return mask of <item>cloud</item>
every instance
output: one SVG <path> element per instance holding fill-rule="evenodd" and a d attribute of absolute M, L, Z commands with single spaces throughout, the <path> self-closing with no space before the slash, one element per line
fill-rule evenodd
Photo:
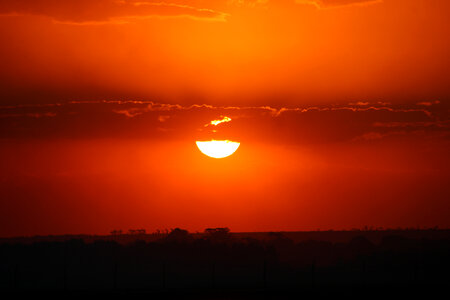
<path fill-rule="evenodd" d="M 10 118 L 27 117 L 36 118 L 51 117 L 55 117 L 57 114 L 53 112 L 44 112 L 40 113 L 16 113 L 4 114 L 0 114 L 0 118 Z"/>
<path fill-rule="evenodd" d="M 217 126 L 218 125 L 222 123 L 231 122 L 232 120 L 232 119 L 226 116 L 224 117 L 221 118 L 223 119 L 217 119 L 213 120 L 209 123 L 205 125 L 205 127 L 211 125 Z"/>
<path fill-rule="evenodd" d="M 418 102 L 417 105 L 422 106 L 431 106 L 435 104 L 440 104 L 440 101 L 436 100 L 437 101 L 428 101 Z"/>
<path fill-rule="evenodd" d="M 259 7 L 267 7 L 267 5 L 269 2 L 269 0 L 228 0 L 227 3 L 228 5 L 232 5 L 240 7 L 248 7 L 252 8 Z"/>
<path fill-rule="evenodd" d="M 142 112 L 138 111 L 135 109 L 130 109 L 126 110 L 126 109 L 124 110 L 113 110 L 113 112 L 120 114 L 122 114 L 126 116 L 127 117 L 131 118 L 136 116 L 142 114 Z"/>
<path fill-rule="evenodd" d="M 159 115 L 158 118 L 158 120 L 162 123 L 168 120 L 170 117 L 169 115 Z"/>
<path fill-rule="evenodd" d="M 354 138 L 353 141 L 371 141 L 380 140 L 387 137 L 392 136 L 404 135 L 408 133 L 404 131 L 393 131 L 391 132 L 385 133 L 375 132 L 371 132 L 365 133 L 362 135 Z"/>
<path fill-rule="evenodd" d="M 435 121 L 423 122 L 377 122 L 372 125 L 375 127 L 396 128 L 423 128 L 430 127 L 441 128 L 450 129 L 450 120 L 443 121 L 439 120 L 433 120 Z"/>
<path fill-rule="evenodd" d="M 165 2 L 130 0 L 0 0 L 0 15 L 8 15 L 12 16 L 31 15 L 48 17 L 57 22 L 71 24 L 81 24 L 126 23 L 132 20 L 154 17 L 166 18 L 167 17 L 186 17 L 199 20 L 218 21 L 225 21 L 228 16 L 228 14 L 207 8 L 190 6 L 185 4 Z"/>
<path fill-rule="evenodd" d="M 388 105 L 381 103 L 331 105 L 295 107 L 247 106 L 218 106 L 206 104 L 183 105 L 148 101 L 72 101 L 74 102 L 43 105 L 0 106 L 0 138 L 25 138 L 29 137 L 62 138 L 119 138 L 123 137 L 153 139 L 185 139 L 200 136 L 204 138 L 215 135 L 233 140 L 250 140 L 270 141 L 278 144 L 309 144 L 320 143 L 379 141 L 389 138 L 418 138 L 417 132 L 422 132 L 421 136 L 450 136 L 450 116 L 437 105 L 418 108 L 415 103 L 399 105 Z M 232 120 L 227 126 L 204 126 L 214 120 L 219 124 Z"/>
<path fill-rule="evenodd" d="M 346 6 L 364 6 L 381 3 L 384 1 L 382 0 L 295 0 L 295 3 L 300 4 L 312 5 L 318 8 L 319 9 L 325 9 Z"/>
<path fill-rule="evenodd" d="M 370 104 L 369 102 L 365 102 L 359 101 L 355 103 L 349 103 L 349 105 L 358 106 L 366 106 Z"/>

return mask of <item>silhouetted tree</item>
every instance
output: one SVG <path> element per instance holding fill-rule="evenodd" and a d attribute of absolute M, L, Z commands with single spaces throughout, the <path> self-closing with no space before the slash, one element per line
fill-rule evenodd
<path fill-rule="evenodd" d="M 192 240 L 192 237 L 190 236 L 188 231 L 183 229 L 177 228 L 173 229 L 172 229 L 168 235 L 165 239 L 165 240 L 173 242 L 186 242 Z"/>

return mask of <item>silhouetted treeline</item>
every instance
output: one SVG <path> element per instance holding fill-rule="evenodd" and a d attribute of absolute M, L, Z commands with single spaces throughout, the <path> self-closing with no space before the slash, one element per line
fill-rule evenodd
<path fill-rule="evenodd" d="M 297 243 L 310 240 L 323 241 L 328 241 L 334 243 L 346 243 L 358 236 L 364 236 L 370 241 L 377 244 L 381 242 L 382 238 L 389 235 L 399 235 L 411 239 L 445 239 L 450 238 L 450 230 L 433 228 L 427 229 L 370 229 L 365 230 L 356 229 L 350 230 L 338 230 L 277 232 L 276 234 L 282 233 L 286 237 Z M 128 244 L 140 240 L 148 242 L 153 242 L 167 236 L 172 231 L 167 229 L 149 233 L 144 229 L 130 229 L 126 231 L 118 230 L 112 230 L 109 235 L 88 235 L 84 234 L 76 235 L 59 235 L 37 236 L 26 236 L 18 237 L 0 238 L 0 244 L 6 243 L 10 244 L 15 243 L 30 244 L 36 242 L 49 242 L 66 241 L 74 239 L 80 239 L 88 243 L 96 241 L 115 241 L 121 244 Z M 251 238 L 263 241 L 271 238 L 271 232 L 227 232 L 230 238 L 240 239 Z M 202 238 L 210 236 L 207 228 L 204 232 L 189 233 L 194 238 Z M 211 228 L 211 230 L 217 231 L 217 228 Z"/>
<path fill-rule="evenodd" d="M 6 243 L 0 245 L 0 289 L 5 290 L 159 290 L 178 288 L 217 289 L 288 289 L 305 288 L 312 289 L 327 286 L 382 286 L 447 285 L 450 278 L 450 239 L 406 238 L 400 235 L 386 235 L 377 244 L 362 236 L 357 236 L 345 243 L 312 240 L 296 242 L 281 233 L 268 233 L 263 240 L 247 237 L 237 238 L 224 229 L 210 229 L 200 236 L 191 234 L 181 229 L 176 229 L 154 241 L 137 241 L 127 244 L 102 240 L 89 243 L 79 239 L 56 242 L 35 242 L 30 244 Z"/>

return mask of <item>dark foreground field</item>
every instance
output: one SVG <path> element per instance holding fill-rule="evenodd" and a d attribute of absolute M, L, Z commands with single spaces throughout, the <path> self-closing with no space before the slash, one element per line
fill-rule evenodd
<path fill-rule="evenodd" d="M 448 287 L 438 286 L 421 286 L 421 287 L 406 285 L 408 286 L 385 286 L 381 287 L 359 286 L 334 286 L 318 287 L 314 289 L 309 288 L 287 289 L 201 289 L 135 290 L 71 290 L 67 291 L 49 290 L 5 291 L 0 295 L 10 296 L 15 298 L 22 297 L 34 298 L 38 296 L 43 296 L 47 298 L 84 297 L 105 297 L 117 299 L 127 299 L 130 297 L 144 297 L 148 299 L 196 299 L 203 300 L 248 299 L 291 299 L 336 298 L 350 299 L 355 298 L 362 299 L 405 299 L 409 298 L 416 299 L 439 299 L 444 296 L 448 297 Z"/>
<path fill-rule="evenodd" d="M 200 234 L 188 234 L 185 230 L 175 229 L 168 234 L 132 236 L 124 235 L 92 238 L 46 237 L 0 240 L 0 288 L 4 293 L 25 294 L 73 294 L 78 295 L 107 294 L 111 296 L 136 295 L 150 295 L 161 298 L 220 299 L 256 299 L 265 298 L 278 299 L 307 296 L 327 295 L 386 296 L 429 296 L 445 291 L 450 285 L 450 232 L 445 230 L 363 231 L 300 233 L 229 233 L 221 228 Z"/>

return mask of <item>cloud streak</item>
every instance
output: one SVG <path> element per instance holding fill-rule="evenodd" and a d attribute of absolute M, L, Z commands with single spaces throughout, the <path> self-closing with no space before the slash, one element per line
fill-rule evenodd
<path fill-rule="evenodd" d="M 117 24 L 126 23 L 134 20 L 155 17 L 162 18 L 181 17 L 185 17 L 198 20 L 217 21 L 225 21 L 228 16 L 226 13 L 207 8 L 191 6 L 177 3 L 149 1 L 125 0 L 67 0 L 63 1 L 59 0 L 0 0 L 0 15 L 15 16 L 24 16 L 29 15 L 50 17 L 54 22 L 79 25 L 92 24 L 101 24 L 112 23 Z"/>
<path fill-rule="evenodd" d="M 346 6 L 364 6 L 382 3 L 384 1 L 382 0 L 295 0 L 295 3 L 300 4 L 312 5 L 319 9 L 326 9 L 339 7 Z"/>

